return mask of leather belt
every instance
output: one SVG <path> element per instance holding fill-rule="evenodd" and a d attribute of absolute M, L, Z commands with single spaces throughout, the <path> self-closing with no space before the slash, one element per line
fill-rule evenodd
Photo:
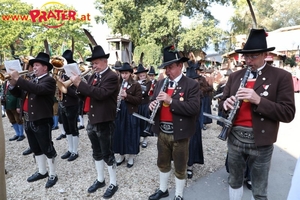
<path fill-rule="evenodd" d="M 236 138 L 237 139 L 242 142 L 247 143 L 255 143 L 254 140 L 254 138 L 253 129 L 251 128 L 239 126 L 236 126 L 232 128 L 231 132 Z"/>
<path fill-rule="evenodd" d="M 160 122 L 160 130 L 164 133 L 169 134 L 173 134 L 173 123 L 171 122 Z"/>

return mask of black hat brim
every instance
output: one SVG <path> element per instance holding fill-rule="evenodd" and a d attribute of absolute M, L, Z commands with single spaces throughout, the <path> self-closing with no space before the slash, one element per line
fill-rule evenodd
<path fill-rule="evenodd" d="M 109 58 L 110 54 L 109 53 L 101 56 L 99 56 L 91 57 L 86 59 L 86 61 L 91 61 L 97 59 L 104 58 L 108 59 L 106 58 Z"/>
<path fill-rule="evenodd" d="M 67 62 L 68 64 L 77 63 L 75 60 L 67 60 Z"/>
<path fill-rule="evenodd" d="M 167 66 L 172 64 L 176 62 L 182 62 L 183 63 L 188 61 L 190 59 L 186 57 L 181 57 L 181 58 L 177 60 L 177 59 L 169 61 L 168 61 L 164 63 L 160 66 L 157 68 L 162 69 L 163 69 Z"/>
<path fill-rule="evenodd" d="M 133 73 L 135 74 L 140 74 L 138 73 L 148 72 L 150 70 L 146 69 L 138 72 Z"/>
<path fill-rule="evenodd" d="M 120 65 L 120 67 L 112 66 L 112 69 L 117 70 L 118 70 L 122 67 Z"/>
<path fill-rule="evenodd" d="M 234 51 L 237 53 L 242 53 L 246 54 L 253 53 L 259 53 L 271 51 L 275 50 L 275 47 L 269 47 L 271 48 L 263 49 L 254 49 L 248 50 L 238 49 Z"/>
<path fill-rule="evenodd" d="M 47 66 L 49 72 L 50 71 L 51 71 L 53 67 L 54 66 L 50 63 L 40 59 L 37 58 L 29 60 L 29 65 L 33 66 L 34 63 L 38 62 Z"/>
<path fill-rule="evenodd" d="M 155 76 L 159 74 L 157 73 L 148 73 L 148 75 L 155 75 Z"/>
<path fill-rule="evenodd" d="M 130 71 L 128 72 L 133 73 L 133 69 L 123 69 L 121 67 L 118 71 L 120 72 L 125 71 Z"/>

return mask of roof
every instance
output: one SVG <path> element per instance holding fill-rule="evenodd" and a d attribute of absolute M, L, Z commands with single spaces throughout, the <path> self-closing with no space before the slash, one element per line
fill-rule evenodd
<path fill-rule="evenodd" d="M 217 53 L 213 54 L 210 54 L 206 55 L 205 60 L 208 61 L 215 61 L 221 63 L 222 63 L 222 55 Z"/>
<path fill-rule="evenodd" d="M 300 26 L 297 26 L 297 28 L 289 28 L 291 29 L 285 28 L 279 29 L 268 33 L 267 41 L 268 47 L 276 47 L 276 51 L 277 51 L 298 50 L 300 46 Z"/>

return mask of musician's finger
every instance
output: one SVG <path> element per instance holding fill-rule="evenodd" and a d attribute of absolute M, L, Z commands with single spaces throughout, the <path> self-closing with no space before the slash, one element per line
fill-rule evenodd
<path fill-rule="evenodd" d="M 71 70 L 71 74 L 74 76 L 77 76 L 78 74 L 72 71 Z"/>

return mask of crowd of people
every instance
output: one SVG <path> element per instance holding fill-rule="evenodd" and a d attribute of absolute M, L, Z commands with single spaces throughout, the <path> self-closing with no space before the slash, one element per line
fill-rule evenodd
<path fill-rule="evenodd" d="M 26 68 L 34 73 L 27 79 L 14 70 L 9 71 L 10 78 L 5 81 L 4 87 L 6 114 L 16 134 L 9 141 L 20 141 L 25 140 L 24 129 L 28 140 L 29 148 L 26 153 L 33 153 L 38 170 L 26 180 L 32 182 L 47 178 L 45 188 L 51 188 L 57 183 L 59 174 L 56 170 L 57 153 L 53 144 L 51 130 L 61 129 L 61 134 L 56 140 L 67 139 L 66 151 L 60 158 L 70 161 L 78 160 L 79 130 L 85 128 L 92 147 L 92 157 L 95 163 L 96 179 L 87 190 L 90 194 L 106 186 L 104 168 L 108 170 L 109 184 L 103 195 L 105 199 L 111 198 L 118 190 L 116 169 L 127 160 L 127 168 L 134 167 L 134 160 L 140 149 L 148 146 L 148 137 L 157 137 L 157 166 L 159 170 L 159 186 L 148 200 L 156 200 L 169 196 L 168 182 L 172 167 L 174 167 L 175 181 L 175 200 L 183 200 L 186 178 L 193 179 L 193 164 L 204 164 L 202 141 L 202 133 L 214 121 L 203 113 L 212 114 L 212 100 L 218 98 L 218 115 L 223 118 L 227 118 L 238 105 L 239 110 L 234 117 L 227 136 L 228 152 L 226 163 L 229 174 L 229 196 L 231 200 L 238 200 L 242 198 L 244 181 L 251 185 L 254 199 L 267 199 L 267 184 L 273 145 L 276 140 L 279 122 L 289 122 L 294 119 L 295 109 L 293 83 L 291 74 L 283 70 L 272 67 L 264 61 L 268 51 L 275 50 L 267 47 L 264 30 L 252 30 L 244 47 L 236 52 L 243 54 L 246 67 L 237 66 L 236 71 L 225 67 L 215 71 L 205 67 L 191 54 L 187 57 L 181 55 L 173 45 L 163 48 L 163 63 L 159 66 L 160 76 L 156 79 L 157 74 L 153 66 L 146 68 L 142 62 L 135 66 L 127 62 L 122 63 L 118 61 L 112 68 L 108 66 L 108 56 L 100 45 L 93 47 L 91 56 L 85 60 L 91 63 L 92 73 L 83 77 L 79 74 L 66 75 L 63 70 L 52 63 L 49 55 L 42 52 L 28 62 Z M 75 63 L 72 50 L 66 50 L 62 55 L 67 64 Z M 70 80 L 70 85 L 62 89 L 57 85 Z M 86 126 L 82 120 L 85 113 L 88 119 Z M 61 70 L 58 74 L 52 72 L 55 68 Z M 225 127 L 229 125 L 218 122 L 220 126 Z M 217 85 L 214 78 L 219 75 Z M 241 80 L 245 82 L 245 86 L 241 87 Z M 247 75 L 250 65 L 252 72 Z"/>

